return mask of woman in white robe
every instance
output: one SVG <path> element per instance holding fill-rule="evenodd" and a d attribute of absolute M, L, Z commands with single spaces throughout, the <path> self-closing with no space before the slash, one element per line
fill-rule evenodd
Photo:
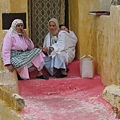
<path fill-rule="evenodd" d="M 61 69 L 61 73 L 56 77 L 60 78 L 65 76 L 65 78 L 67 74 L 63 71 L 66 70 L 66 65 L 74 60 L 75 56 L 75 49 L 77 41 L 77 38 L 73 31 L 70 32 L 73 34 L 71 34 L 64 30 L 61 30 L 58 35 L 58 39 L 57 43 L 54 43 L 51 47 L 51 51 L 52 51 L 50 55 L 51 56 L 53 60 L 57 58 L 60 58 L 63 62 L 65 64 L 65 68 Z M 54 67 L 58 69 L 60 68 L 57 66 L 56 65 L 56 61 L 54 61 Z"/>
<path fill-rule="evenodd" d="M 45 59 L 45 67 L 52 77 L 58 70 L 54 67 L 55 66 L 51 64 L 53 60 L 52 61 L 52 57 L 48 56 L 50 55 L 50 50 L 49 49 L 51 45 L 57 42 L 58 38 L 58 36 L 57 36 L 59 31 L 59 27 L 58 20 L 54 18 L 53 18 L 49 20 L 48 24 L 48 28 L 49 32 L 48 33 L 45 37 L 42 50 L 46 55 L 47 57 Z M 57 61 L 60 63 L 61 60 Z"/>
<path fill-rule="evenodd" d="M 59 69 L 60 71 L 60 73 L 55 77 L 60 78 L 67 77 L 67 72 L 66 65 L 72 61 L 74 59 L 75 55 L 75 48 L 77 40 L 77 36 L 76 38 L 75 34 L 71 35 L 67 32 L 66 31 L 62 31 L 59 33 L 58 21 L 56 19 L 52 18 L 49 22 L 48 27 L 49 25 L 49 31 L 50 31 L 46 36 L 44 40 L 43 49 L 43 51 L 47 52 L 48 56 L 47 58 L 46 56 L 45 62 L 45 66 L 48 71 L 51 75 L 52 77 Z M 51 45 L 51 35 L 54 36 L 54 39 L 52 39 L 54 42 L 53 41 Z M 53 27 L 54 29 L 50 28 Z M 54 33 L 56 34 L 53 34 Z"/>

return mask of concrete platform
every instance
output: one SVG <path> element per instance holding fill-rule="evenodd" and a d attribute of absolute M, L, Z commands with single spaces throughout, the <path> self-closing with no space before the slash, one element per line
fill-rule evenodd
<path fill-rule="evenodd" d="M 116 117 L 112 110 L 112 108 L 110 104 L 105 101 L 102 97 L 102 92 L 105 88 L 102 84 L 100 75 L 95 75 L 93 79 L 88 79 L 82 78 L 80 77 L 79 68 L 78 63 L 79 65 L 79 61 L 75 61 L 69 66 L 70 70 L 68 77 L 60 79 L 52 77 L 48 81 L 34 78 L 35 74 L 31 74 L 33 77 L 33 79 L 20 81 L 18 82 L 19 84 L 20 92 L 19 90 L 20 95 L 24 98 L 25 102 L 25 108 L 19 113 L 23 116 L 24 120 L 116 120 L 115 117 Z"/>

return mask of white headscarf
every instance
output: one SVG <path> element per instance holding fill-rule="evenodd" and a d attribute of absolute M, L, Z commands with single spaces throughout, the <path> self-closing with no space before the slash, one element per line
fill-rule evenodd
<path fill-rule="evenodd" d="M 56 35 L 58 33 L 59 29 L 59 24 L 57 19 L 53 18 L 51 18 L 48 23 L 48 27 L 49 27 L 49 23 L 52 22 L 54 22 L 56 25 L 56 31 L 52 34 Z"/>
<path fill-rule="evenodd" d="M 16 29 L 16 25 L 21 23 L 22 25 L 23 23 L 24 22 L 20 19 L 15 19 L 12 23 L 10 28 L 8 32 L 10 32 L 10 33 L 14 38 L 14 33 L 17 33 Z"/>

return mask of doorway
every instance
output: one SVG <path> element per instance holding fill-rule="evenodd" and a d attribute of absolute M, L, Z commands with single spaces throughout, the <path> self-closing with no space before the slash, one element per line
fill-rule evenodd
<path fill-rule="evenodd" d="M 64 24 L 68 26 L 68 0 L 29 0 L 28 2 L 29 7 L 28 11 L 29 11 L 28 15 L 29 19 L 29 34 L 35 45 L 35 47 L 37 47 L 43 44 L 43 41 L 45 36 L 48 32 L 48 21 L 52 18 L 54 17 L 55 18 L 58 20 L 59 24 Z"/>

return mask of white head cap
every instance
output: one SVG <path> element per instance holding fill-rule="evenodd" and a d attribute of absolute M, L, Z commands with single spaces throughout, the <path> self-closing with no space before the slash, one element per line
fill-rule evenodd
<path fill-rule="evenodd" d="M 51 18 L 48 23 L 48 27 L 50 22 L 54 22 L 56 25 L 56 30 L 54 34 L 57 34 L 59 30 L 59 24 L 57 19 L 55 18 Z"/>
<path fill-rule="evenodd" d="M 20 19 L 17 19 L 13 20 L 13 21 L 9 30 L 10 34 L 13 36 L 14 33 L 17 33 L 16 29 L 16 25 L 22 23 L 23 25 L 23 21 Z"/>

